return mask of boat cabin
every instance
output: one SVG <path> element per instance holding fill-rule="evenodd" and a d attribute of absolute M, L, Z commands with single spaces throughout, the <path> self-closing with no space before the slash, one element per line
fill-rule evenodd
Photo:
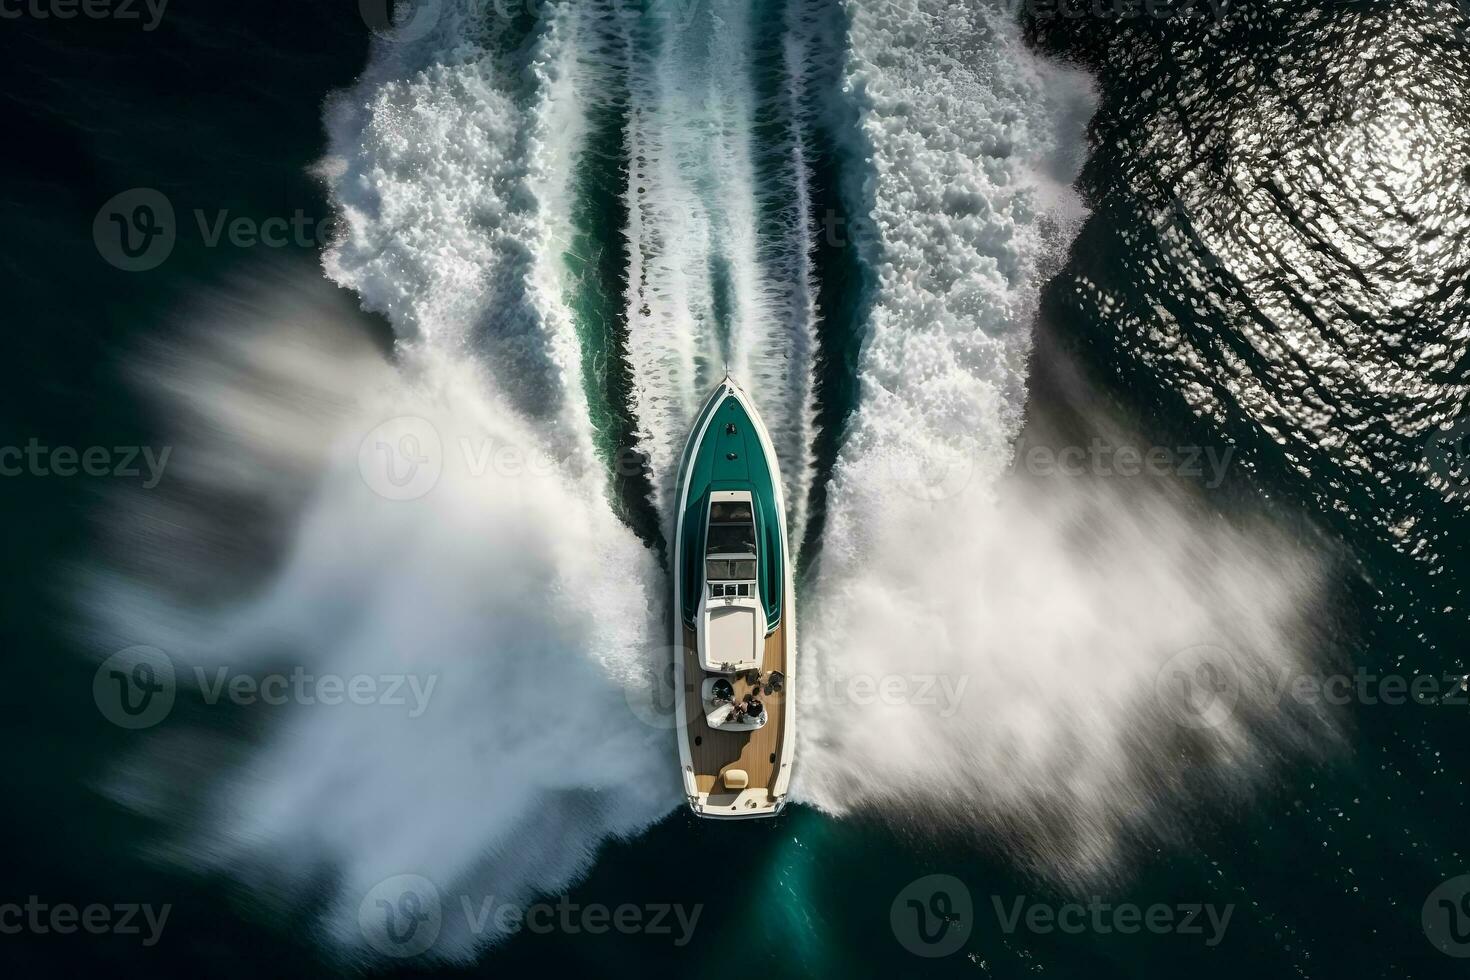
<path fill-rule="evenodd" d="M 753 499 L 750 491 L 714 491 L 710 493 L 705 554 L 705 592 L 699 603 L 696 628 L 699 654 L 703 669 L 727 674 L 759 667 L 767 623 L 756 581 L 759 561 Z"/>

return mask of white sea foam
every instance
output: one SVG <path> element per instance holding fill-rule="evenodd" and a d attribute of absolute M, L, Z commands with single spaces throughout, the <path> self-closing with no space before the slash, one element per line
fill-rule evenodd
<path fill-rule="evenodd" d="M 711 0 L 690 4 L 654 4 L 661 16 L 626 17 L 633 55 L 630 63 L 628 237 L 631 254 L 628 302 L 628 352 L 635 382 L 634 410 L 644 430 L 642 441 L 652 463 L 661 510 L 669 520 L 675 462 L 700 401 L 726 369 L 756 398 L 780 457 L 795 522 L 801 523 L 810 482 L 812 329 L 814 316 L 808 255 L 812 240 L 803 196 L 808 179 L 799 130 L 784 134 L 792 145 L 780 188 L 757 187 L 755 129 L 768 112 L 791 108 L 761 105 L 752 85 L 760 39 L 752 37 L 751 8 L 739 0 Z M 818 43 L 793 14 L 788 48 L 789 100 L 801 103 L 811 47 Z M 763 218 L 763 194 L 795 195 L 793 205 Z M 771 252 L 780 258 L 771 265 L 762 260 Z"/>
<path fill-rule="evenodd" d="M 515 407 L 533 416 L 564 421 L 568 452 L 582 452 L 590 442 L 577 365 L 578 341 L 563 299 L 560 259 L 569 237 L 567 200 L 570 159 L 582 136 L 581 94 L 577 50 L 580 33 L 593 27 L 570 6 L 551 7 L 530 38 L 530 55 L 501 53 L 498 42 L 511 25 L 495 5 L 463 0 L 445 5 L 432 35 L 411 45 L 380 44 L 362 81 L 329 101 L 329 154 L 321 166 L 346 229 L 344 239 L 326 255 L 326 270 L 334 280 L 359 292 L 364 308 L 387 316 L 406 345 L 479 360 Z"/>
<path fill-rule="evenodd" d="M 629 73 L 630 349 L 644 439 L 664 480 L 701 394 L 724 363 L 759 390 L 791 480 L 804 480 L 810 432 L 810 212 L 794 206 L 775 230 L 758 227 L 749 32 L 736 3 L 673 5 L 705 20 L 645 19 L 619 3 L 548 6 L 523 62 L 497 39 L 496 6 L 459 0 L 421 38 L 377 47 L 363 79 L 329 107 L 330 154 L 322 169 L 347 225 L 326 269 L 398 332 L 397 365 L 352 344 L 331 302 L 274 272 L 192 312 L 222 327 L 199 344 L 161 348 L 149 363 L 178 420 L 175 491 L 122 503 L 118 569 L 89 581 L 100 650 L 147 642 L 170 652 L 187 681 L 194 668 L 438 677 L 428 709 L 416 718 L 383 706 L 261 706 L 172 716 L 108 788 L 169 825 L 167 856 L 250 884 L 250 906 L 289 922 L 310 907 L 310 925 L 354 958 L 374 956 L 357 914 L 376 883 L 402 873 L 425 876 L 443 892 L 519 900 L 575 880 L 608 836 L 633 833 L 678 803 L 669 734 L 620 709 L 622 686 L 657 666 L 667 580 L 611 510 L 592 446 L 560 256 L 569 235 L 569 177 L 602 70 Z M 990 9 L 935 2 L 854 6 L 847 95 L 861 107 L 872 177 L 853 197 L 876 223 L 855 230 L 880 287 L 862 360 L 862 401 L 833 478 L 823 561 L 804 615 L 801 670 L 833 680 L 894 671 L 971 677 L 960 715 L 939 726 L 921 714 L 806 705 L 799 790 L 822 806 L 1014 829 L 1044 861 L 1104 862 L 1126 810 L 1175 778 L 1163 752 L 1135 752 L 1152 730 L 1142 701 L 1163 650 L 1212 640 L 1227 615 L 1246 667 L 1287 639 L 1289 606 L 1310 594 L 1310 563 L 1266 561 L 1256 537 L 1200 533 L 1192 510 L 1171 498 L 1143 511 L 1109 497 L 1050 498 L 997 491 L 1021 417 L 1035 280 L 1050 226 L 1076 218 L 1069 183 L 1092 97 L 1082 76 L 1036 64 Z M 404 443 L 375 427 L 397 417 L 437 444 L 442 473 L 426 495 L 404 501 L 366 475 L 364 459 Z M 801 104 L 818 44 L 813 5 L 797 6 L 787 36 L 788 97 Z M 431 956 L 464 960 L 496 937 L 449 915 Z M 1257 743 L 1243 721 L 1206 738 L 1207 760 L 1251 763 Z M 802 104 L 786 169 L 794 198 L 806 193 Z M 730 334 L 715 330 L 711 264 L 725 264 Z M 508 471 L 493 461 L 505 447 L 517 458 L 557 461 L 542 472 Z M 762 234 L 782 242 L 779 285 L 760 261 Z"/>
<path fill-rule="evenodd" d="M 1310 649 L 1324 580 L 1317 562 L 1267 527 L 1235 531 L 1178 492 L 1137 483 L 1003 480 L 1000 487 L 917 504 L 894 492 L 879 456 L 846 467 L 842 480 L 868 480 L 889 488 L 839 494 L 847 514 L 831 526 L 814 597 L 807 610 L 802 654 L 816 697 L 803 704 L 801 797 L 838 813 L 867 813 L 922 832 L 977 840 L 1064 881 L 1087 882 L 1119 870 L 1136 842 L 1156 829 L 1181 837 L 1178 813 L 1200 799 L 1236 798 L 1256 784 L 1285 750 L 1319 749 L 1333 732 L 1334 720 L 1319 712 L 1306 719 L 1277 709 L 1280 680 L 1313 671 Z M 857 696 L 893 677 L 917 697 L 874 701 Z M 1216 719 L 1204 689 L 1218 677 L 1221 701 Z"/>
<path fill-rule="evenodd" d="M 412 42 L 379 45 L 363 78 L 329 105 L 330 154 L 321 168 L 345 221 L 345 238 L 326 256 L 328 274 L 390 320 L 398 337 L 396 366 L 355 347 L 311 291 L 272 271 L 189 311 L 210 339 L 155 350 L 147 372 L 168 390 L 180 494 L 124 501 L 118 514 L 120 569 L 89 582 L 100 651 L 143 643 L 165 649 L 190 688 L 194 669 L 374 676 L 405 673 L 438 682 L 421 716 L 379 705 L 262 706 L 175 715 L 108 785 L 119 796 L 174 827 L 165 854 L 191 866 L 235 874 L 252 886 L 251 908 L 325 935 L 348 957 L 376 957 L 358 908 L 379 881 L 407 872 L 433 881 L 446 901 L 442 934 L 426 956 L 462 960 L 501 936 L 494 922 L 472 935 L 453 897 L 465 893 L 514 903 L 563 888 L 585 871 L 604 838 L 634 832 L 675 806 L 679 793 L 667 731 L 646 724 L 624 706 L 624 683 L 652 673 L 665 599 L 655 559 L 609 509 L 606 477 L 595 458 L 561 258 L 568 234 L 568 162 L 579 149 L 589 77 L 578 46 L 603 26 L 575 5 L 557 5 L 533 30 L 524 64 L 502 50 L 494 7 L 469 0 L 444 6 L 434 31 Z M 398 477 L 443 467 L 431 491 L 407 500 L 395 480 L 369 474 L 386 451 Z M 248 589 L 213 579 L 257 550 L 271 569 Z M 245 527 L 272 529 L 274 549 L 238 533 Z"/>
<path fill-rule="evenodd" d="M 376 956 L 358 922 L 359 905 L 377 883 L 404 872 L 424 876 L 444 894 L 444 930 L 428 956 L 461 959 L 500 937 L 495 928 L 471 935 L 452 896 L 466 894 L 525 902 L 584 873 L 603 838 L 636 832 L 677 804 L 677 778 L 668 763 L 668 734 L 624 708 L 624 687 L 654 673 L 663 596 L 653 555 L 609 512 L 599 471 L 565 460 L 543 427 L 504 403 L 473 363 L 425 353 L 397 370 L 331 325 L 341 315 L 273 276 L 206 303 L 196 318 L 214 320 L 210 344 L 160 348 L 145 364 L 150 380 L 163 383 L 175 425 L 173 482 L 164 494 L 126 499 L 109 525 L 130 528 L 117 543 L 125 571 L 89 582 L 99 650 L 149 643 L 170 654 L 182 682 L 181 704 L 197 698 L 198 675 L 291 673 L 342 677 L 407 675 L 432 688 L 420 714 L 389 705 L 298 704 L 176 709 L 146 749 L 108 782 L 115 795 L 173 827 L 164 854 L 187 865 L 237 874 L 255 889 L 251 906 L 325 934 L 348 956 Z M 424 496 L 402 500 L 379 466 L 379 449 L 410 432 L 424 468 L 443 468 Z M 213 588 L 212 578 L 263 550 L 269 569 L 247 590 Z M 256 527 L 290 530 L 278 549 L 250 538 Z M 330 882 L 319 920 L 297 918 Z M 406 476 L 407 459 L 394 456 L 394 472 Z"/>
<path fill-rule="evenodd" d="M 1022 416 L 1039 266 L 1081 209 L 1069 190 L 1092 101 L 1087 78 L 1033 59 L 999 5 L 930 2 L 853 5 L 847 84 L 859 104 L 873 164 L 865 196 L 875 219 L 861 245 L 879 280 L 860 368 L 860 403 L 832 476 L 822 555 L 803 612 L 801 661 L 819 698 L 803 710 L 800 794 L 832 811 L 875 813 L 917 829 L 997 840 L 1051 875 L 1082 878 L 1114 868 L 1127 833 L 1203 784 L 1229 790 L 1280 745 L 1261 731 L 1262 678 L 1304 666 L 1302 615 L 1318 593 L 1317 565 L 1264 531 L 1231 531 L 1177 489 L 1061 481 L 1005 482 Z M 1241 709 L 1213 727 L 1182 728 L 1156 690 L 1173 654 L 1205 643 L 1220 646 L 1221 668 L 1241 678 Z M 890 677 L 934 676 L 965 693 L 947 712 L 909 701 L 856 707 L 851 692 Z"/>

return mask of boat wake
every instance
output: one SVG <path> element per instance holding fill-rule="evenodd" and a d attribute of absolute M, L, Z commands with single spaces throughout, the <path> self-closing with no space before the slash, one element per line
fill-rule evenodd
<path fill-rule="evenodd" d="M 630 49 L 627 141 L 629 222 L 628 353 L 636 388 L 634 411 L 644 427 L 644 445 L 654 470 L 660 510 L 669 520 L 673 464 L 698 407 L 726 369 L 746 387 L 760 392 L 773 441 L 782 459 L 792 538 L 802 540 L 812 472 L 812 369 L 816 312 L 810 253 L 815 243 L 809 191 L 811 126 L 822 101 L 810 89 L 835 69 L 833 9 L 805 0 L 785 7 L 734 0 L 715 1 L 625 14 L 625 35 Z"/>
<path fill-rule="evenodd" d="M 310 906 L 325 945 L 364 962 L 382 953 L 358 919 L 379 883 L 409 872 L 429 880 L 451 908 L 456 894 L 524 904 L 581 876 L 606 838 L 636 833 L 679 801 L 668 731 L 626 709 L 625 690 L 658 673 L 667 597 L 657 559 L 614 514 L 581 371 L 578 325 L 565 298 L 575 287 L 562 260 L 575 212 L 572 157 L 585 130 L 583 43 L 596 32 L 595 10 L 560 6 L 538 21 L 500 21 L 493 4 L 449 4 L 428 34 L 378 46 L 361 81 L 328 105 L 330 152 L 321 169 L 340 211 L 346 235 L 326 256 L 327 273 L 390 322 L 397 339 L 393 364 L 364 344 L 352 313 L 292 272 L 270 268 L 187 311 L 201 338 L 161 345 L 140 364 L 144 385 L 166 391 L 165 413 L 176 421 L 175 494 L 122 501 L 109 526 L 123 529 L 116 571 L 88 582 L 97 650 L 149 644 L 174 662 L 181 708 L 107 788 L 168 828 L 163 854 L 201 872 L 227 871 L 252 885 L 251 914 L 284 918 Z M 385 704 L 197 706 L 219 678 L 289 676 L 301 668 L 313 678 L 374 679 L 427 694 L 417 713 Z M 461 960 L 505 934 L 499 923 L 446 914 L 430 956 Z"/>
<path fill-rule="evenodd" d="M 169 657 L 178 681 L 177 706 L 139 755 L 125 761 L 105 787 L 166 829 L 159 856 L 203 872 L 228 871 L 253 887 L 250 915 L 276 919 L 319 902 L 321 937 L 349 958 L 376 956 L 359 924 L 359 906 L 380 882 L 411 872 L 433 883 L 450 909 L 457 894 L 523 903 L 565 887 L 585 871 L 604 839 L 636 833 L 668 812 L 680 798 L 666 730 L 650 725 L 626 709 L 624 689 L 655 673 L 664 597 L 656 559 L 610 511 L 601 467 L 560 454 L 559 438 L 509 405 L 471 364 L 425 352 L 391 366 L 352 329 L 350 313 L 320 285 L 274 269 L 206 301 L 193 315 L 193 339 L 160 346 L 139 364 L 150 384 L 163 387 L 176 425 L 172 491 L 126 499 L 108 525 L 123 528 L 114 573 L 87 582 L 96 625 L 89 646 L 110 652 L 145 642 Z M 499 937 L 493 922 L 477 933 L 465 917 L 446 914 L 433 954 L 460 960 Z M 383 697 L 358 703 L 340 693 L 366 678 Z M 219 692 L 241 677 L 254 693 L 240 702 Z"/>
<path fill-rule="evenodd" d="M 834 812 L 868 814 L 917 830 L 995 841 L 1051 878 L 1084 882 L 1117 868 L 1128 835 L 1155 827 L 1160 809 L 1185 806 L 1200 793 L 1232 792 L 1296 737 L 1301 718 L 1266 724 L 1255 706 L 1269 696 L 1264 679 L 1307 669 L 1312 634 L 1301 614 L 1314 608 L 1321 578 L 1316 563 L 1266 528 L 1230 531 L 1182 487 L 1101 480 L 1019 479 L 1009 471 L 1026 404 L 1027 365 L 1041 269 L 1082 212 L 1070 188 L 1092 103 L 1088 78 L 1032 58 L 998 8 L 938 3 L 854 6 L 846 86 L 862 94 L 861 119 L 875 170 L 868 186 L 876 227 L 861 247 L 878 280 L 858 372 L 861 397 L 830 478 L 822 550 L 803 604 L 801 658 L 807 669 L 799 795 Z M 1228 674 L 1245 678 L 1238 710 L 1216 726 L 1182 727 L 1174 701 L 1158 692 L 1182 653 L 1207 645 Z"/>
<path fill-rule="evenodd" d="M 843 462 L 816 586 L 805 608 L 801 797 L 834 813 L 874 818 L 918 835 L 964 841 L 1080 892 L 1125 875 L 1131 859 L 1168 845 L 1186 845 L 1213 805 L 1239 802 L 1276 774 L 1283 759 L 1316 757 L 1335 746 L 1342 720 L 1327 705 L 1282 698 L 1283 683 L 1319 675 L 1331 628 L 1317 619 L 1326 593 L 1324 564 L 1292 536 L 1262 521 L 1234 527 L 1208 508 L 1186 480 L 1036 476 L 1017 466 L 988 488 L 973 485 L 939 496 L 955 469 L 933 468 L 926 499 L 884 472 L 891 448 L 879 443 L 865 457 Z M 1127 434 L 1103 425 L 1109 445 L 1130 444 Z"/>
<path fill-rule="evenodd" d="M 111 793 L 159 819 L 167 858 L 244 879 L 260 916 L 314 909 L 321 935 L 350 959 L 375 956 L 357 915 L 380 881 L 421 874 L 442 891 L 516 901 L 569 886 L 608 838 L 637 833 L 679 802 L 670 732 L 614 704 L 664 665 L 668 583 L 657 556 L 620 519 L 609 466 L 605 372 L 627 366 L 632 416 L 666 522 L 673 461 L 700 399 L 727 366 L 757 398 L 782 461 L 794 541 L 821 542 L 800 603 L 802 670 L 819 683 L 800 705 L 798 793 L 834 813 L 881 812 L 911 825 L 1013 834 L 1042 868 L 1058 872 L 1106 865 L 1130 809 L 1169 802 L 1179 763 L 1145 701 L 1168 652 L 1225 638 L 1256 659 L 1298 660 L 1291 614 L 1313 595 L 1313 567 L 1252 534 L 1216 530 L 1179 498 L 1019 492 L 1003 482 L 1022 421 L 1037 285 L 1081 212 L 1071 190 L 1093 101 L 1085 76 L 1035 60 L 1002 4 L 656 3 L 544 4 L 536 16 L 506 18 L 495 4 L 442 3 L 430 28 L 377 44 L 362 79 L 328 105 L 330 150 L 321 167 L 346 229 L 325 260 L 328 275 L 393 326 L 392 360 L 362 341 L 341 301 L 279 268 L 202 300 L 189 319 L 216 327 L 156 348 L 142 364 L 178 424 L 174 492 L 119 502 L 117 561 L 85 586 L 98 649 L 154 645 L 176 665 L 181 707 L 109 783 Z M 432 694 L 418 715 L 388 705 L 199 709 L 218 670 L 258 677 L 287 665 L 342 678 L 406 675 Z M 850 310 L 862 350 L 823 350 L 818 252 L 854 248 L 872 287 Z M 858 712 L 834 693 L 897 673 L 964 680 L 968 692 L 950 716 L 886 707 Z M 1193 757 L 1223 771 L 1255 763 L 1262 743 L 1244 723 L 1202 735 Z M 431 956 L 466 960 L 502 935 L 447 915 Z M 856 365 L 857 405 L 823 406 L 814 375 L 822 362 Z M 588 243 L 609 204 L 577 176 L 599 167 L 619 174 L 622 228 Z M 626 257 L 622 294 L 601 293 L 588 272 L 604 249 Z M 834 419 L 837 461 L 824 473 L 813 452 L 817 417 Z M 848 223 L 834 230 L 810 204 L 836 179 Z M 859 128 L 834 151 L 816 133 L 852 118 Z"/>

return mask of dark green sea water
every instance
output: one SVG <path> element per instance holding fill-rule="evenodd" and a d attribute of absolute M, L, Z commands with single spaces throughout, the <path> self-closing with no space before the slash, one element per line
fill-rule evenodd
<path fill-rule="evenodd" d="M 1086 439 L 1094 409 L 1129 419 L 1143 443 L 1233 446 L 1238 463 L 1207 499 L 1221 522 L 1265 511 L 1334 569 L 1315 642 L 1325 660 L 1384 673 L 1464 675 L 1467 503 L 1427 480 L 1446 459 L 1433 433 L 1461 413 L 1470 367 L 1467 25 L 1453 3 L 1319 3 L 1241 5 L 1222 25 L 1192 20 L 1033 17 L 1032 41 L 1095 72 L 1102 97 L 1080 186 L 1093 212 L 1043 292 L 1030 385 L 1028 444 Z M 716 826 L 674 811 L 642 836 L 607 843 L 567 899 L 580 904 L 676 903 L 703 908 L 693 942 L 678 947 L 667 936 L 522 932 L 467 966 L 378 964 L 384 975 L 523 976 L 550 970 L 718 977 L 749 967 L 772 976 L 1450 977 L 1465 969 L 1425 938 L 1424 905 L 1439 884 L 1465 872 L 1465 704 L 1351 704 L 1343 737 L 1318 753 L 1281 749 L 1260 789 L 1154 815 L 1116 867 L 1088 882 L 1060 880 L 1015 857 L 1036 828 L 995 826 L 979 841 L 932 834 L 921 816 L 839 818 L 796 804 L 775 822 Z M 309 169 L 323 154 L 322 99 L 362 71 L 370 35 L 351 2 L 218 5 L 176 0 L 155 32 L 117 21 L 19 19 L 0 23 L 8 143 L 0 206 L 11 378 L 1 397 L 5 445 L 143 446 L 167 441 L 167 419 L 125 374 L 130 357 L 149 341 L 190 331 L 190 299 L 209 289 L 268 289 L 288 277 L 385 348 L 393 331 L 317 271 L 321 241 L 214 249 L 184 231 L 163 268 L 130 275 L 102 262 L 92 240 L 92 219 L 106 200 L 132 187 L 158 187 L 180 210 L 329 219 L 331 207 Z M 310 976 L 345 969 L 312 927 L 331 890 L 331 861 L 299 872 L 321 879 L 308 901 L 275 902 L 268 874 L 195 873 L 161 858 L 173 828 L 127 810 L 105 786 L 140 741 L 101 718 L 90 694 L 98 654 L 77 637 L 76 572 L 98 567 L 109 536 L 111 480 L 6 477 L 4 730 L 9 752 L 0 901 L 171 903 L 163 938 L 146 949 L 133 935 L 0 934 L 0 960 L 13 975 Z M 623 300 L 626 210 L 614 158 L 630 119 L 615 89 L 591 115 L 594 153 L 583 161 L 569 259 L 585 389 L 619 515 L 655 546 L 660 533 L 632 413 Z M 869 283 L 851 248 L 818 247 L 817 472 L 830 471 L 858 396 L 856 378 Z M 996 908 L 1020 895 L 1034 902 L 1234 906 L 1224 935 L 1004 930 Z M 890 917 L 896 896 L 930 873 L 960 878 L 976 902 L 968 936 L 954 955 L 923 959 L 904 947 Z M 816 206 L 841 214 L 845 154 L 837 127 L 813 133 Z M 819 557 L 824 489 L 817 481 L 805 549 Z M 264 524 L 262 548 L 283 548 L 291 529 Z M 243 722 L 225 732 L 245 745 L 253 734 Z M 1400 153 L 1388 181 L 1376 163 Z"/>

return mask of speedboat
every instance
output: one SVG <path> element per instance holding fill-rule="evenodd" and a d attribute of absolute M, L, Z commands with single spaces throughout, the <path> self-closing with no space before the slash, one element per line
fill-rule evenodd
<path fill-rule="evenodd" d="M 698 816 L 721 819 L 772 817 L 785 805 L 794 759 L 795 698 L 790 695 L 796 642 L 793 578 L 781 479 L 771 439 L 748 395 L 727 376 L 713 391 L 698 414 L 680 461 L 676 486 L 677 512 L 673 551 L 675 706 L 683 786 L 689 806 Z"/>

